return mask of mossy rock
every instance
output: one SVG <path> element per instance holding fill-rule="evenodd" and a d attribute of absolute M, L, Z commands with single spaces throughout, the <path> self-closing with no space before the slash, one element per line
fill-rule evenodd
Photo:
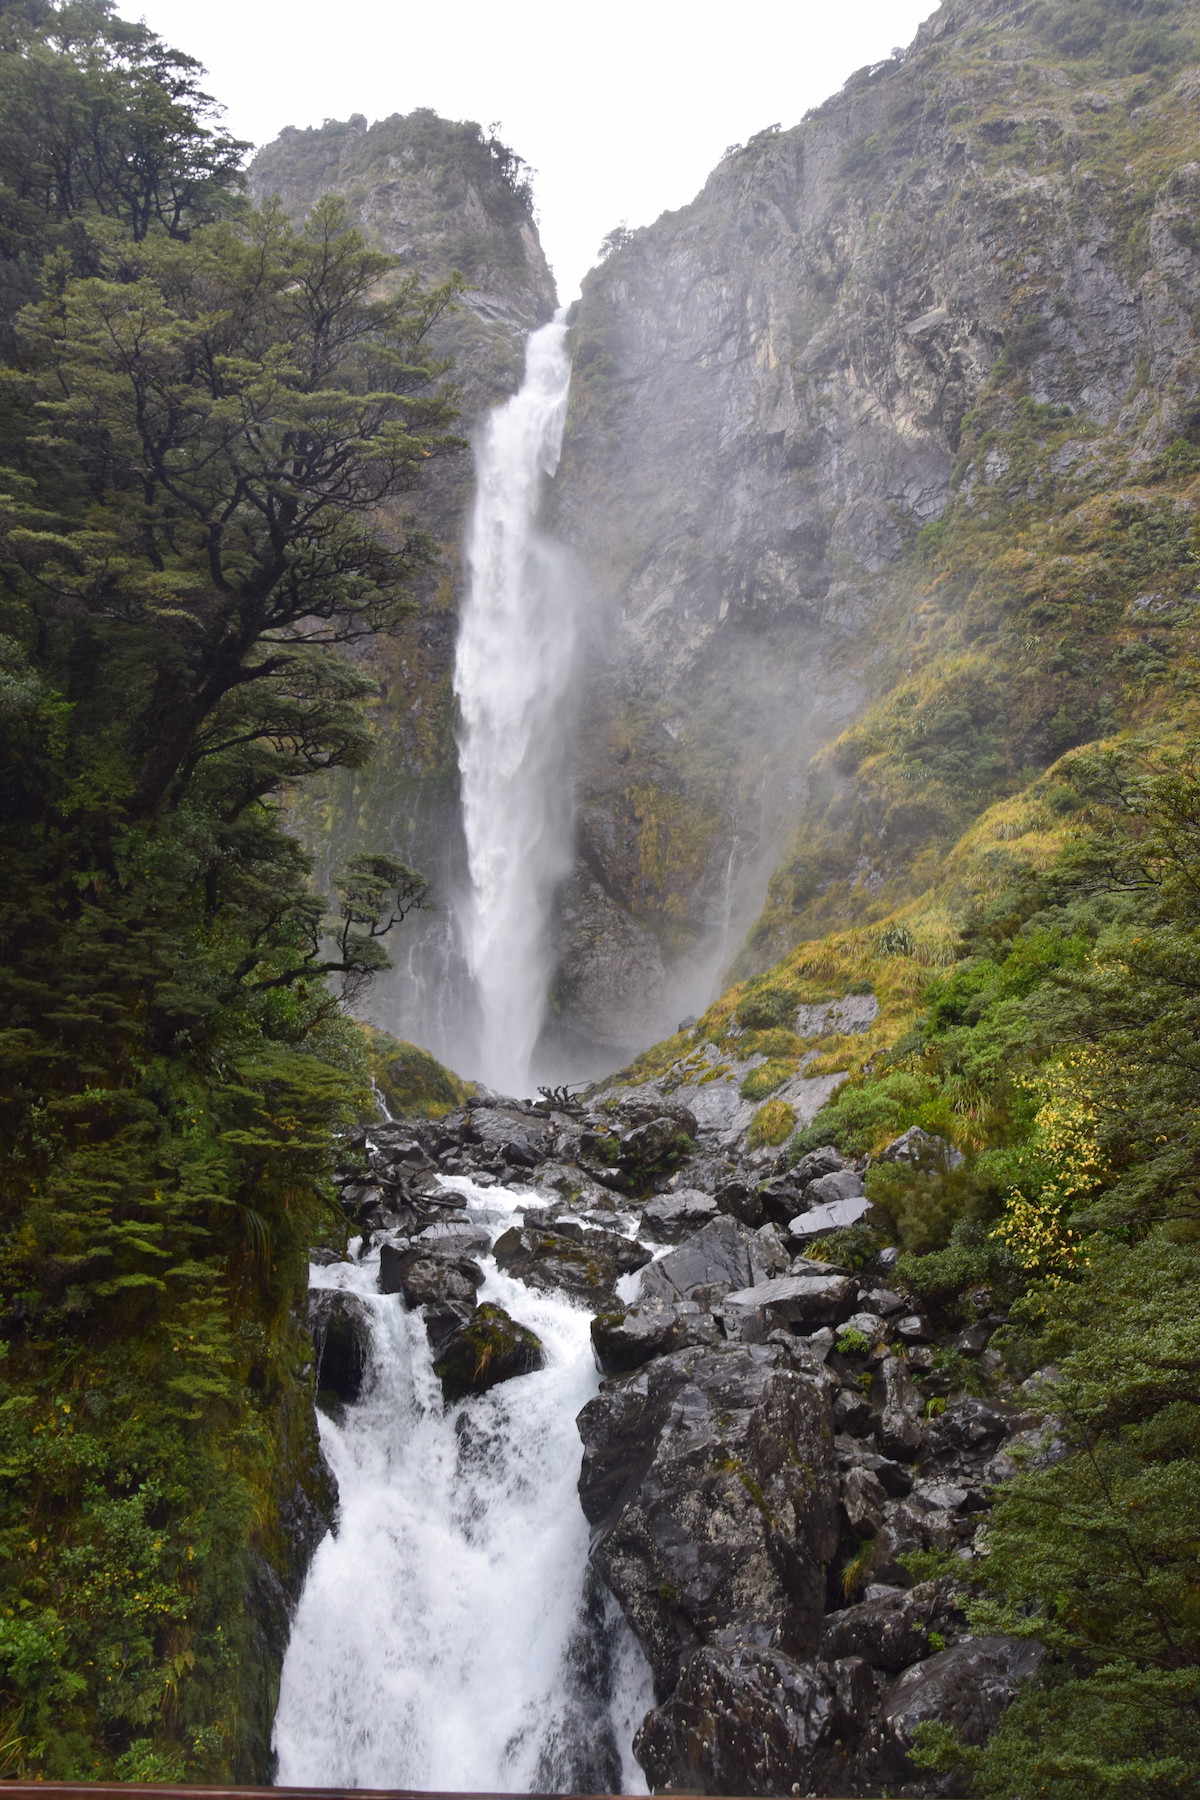
<path fill-rule="evenodd" d="M 389 1111 L 395 1117 L 441 1117 L 468 1100 L 477 1092 L 475 1085 L 458 1077 L 424 1050 L 368 1025 L 361 1026 L 367 1044 L 371 1073 Z"/>
<path fill-rule="evenodd" d="M 446 1403 L 452 1404 L 470 1394 L 483 1392 L 506 1380 L 541 1369 L 544 1365 L 543 1345 L 535 1333 L 514 1321 L 501 1307 L 486 1302 L 480 1305 L 472 1319 L 453 1334 L 433 1367 L 441 1382 Z"/>

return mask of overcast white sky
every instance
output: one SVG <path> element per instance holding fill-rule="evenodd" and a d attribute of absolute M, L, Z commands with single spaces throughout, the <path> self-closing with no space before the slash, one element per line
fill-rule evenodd
<path fill-rule="evenodd" d="M 642 0 L 609 0 L 571 8 L 541 0 L 407 0 L 200 0 L 127 0 L 119 7 L 207 65 L 210 89 L 225 105 L 231 130 L 261 145 L 287 125 L 308 126 L 361 111 L 371 120 L 429 105 L 446 117 L 501 123 L 501 138 L 533 167 L 541 235 L 564 301 L 572 296 L 606 232 L 622 221 L 639 226 L 691 199 L 728 146 L 775 122 L 790 126 L 859 68 L 908 43 L 937 0 Z"/>

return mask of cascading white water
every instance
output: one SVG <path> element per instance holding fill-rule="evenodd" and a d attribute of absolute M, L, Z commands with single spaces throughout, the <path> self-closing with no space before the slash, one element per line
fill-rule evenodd
<path fill-rule="evenodd" d="M 492 414 L 476 449 L 477 495 L 467 541 L 470 583 L 460 625 L 454 682 L 460 710 L 460 772 L 471 889 L 461 909 L 464 940 L 478 994 L 481 1020 L 477 1073 L 488 1083 L 509 1092 L 524 1091 L 544 1015 L 551 962 L 550 923 L 555 888 L 570 869 L 570 780 L 567 772 L 568 712 L 576 643 L 576 624 L 564 557 L 536 524 L 545 481 L 558 464 L 571 373 L 561 316 L 530 336 L 520 392 Z"/>
<path fill-rule="evenodd" d="M 365 1392 L 339 1423 L 321 1418 L 322 1444 L 339 1483 L 337 1527 L 318 1548 L 298 1609 L 283 1670 L 276 1728 L 279 1784 L 491 1792 L 646 1792 L 628 1745 L 652 1699 L 648 1670 L 613 1603 L 588 1590 L 588 1530 L 575 1493 L 582 1447 L 573 1421 L 598 1384 L 590 1350 L 589 1315 L 558 1294 L 536 1294 L 485 1259 L 481 1293 L 537 1332 L 546 1351 L 546 1368 L 444 1409 L 421 1314 L 376 1291 L 377 1252 L 360 1262 L 313 1269 L 313 1285 L 347 1289 L 369 1314 L 373 1362 Z M 474 1215 L 502 1229 L 529 1196 L 456 1180 Z"/>

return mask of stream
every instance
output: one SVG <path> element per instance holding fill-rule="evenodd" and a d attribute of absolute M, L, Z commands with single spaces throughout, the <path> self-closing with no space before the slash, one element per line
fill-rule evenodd
<path fill-rule="evenodd" d="M 320 1416 L 321 1441 L 341 1492 L 336 1526 L 318 1548 L 302 1595 L 283 1669 L 276 1730 L 278 1784 L 504 1792 L 645 1793 L 647 1785 L 629 1750 L 633 1732 L 653 1701 L 648 1668 L 615 1605 L 587 1574 L 588 1530 L 575 1492 L 582 1452 L 574 1418 L 598 1387 L 589 1334 L 590 1314 L 558 1293 L 542 1294 L 501 1273 L 488 1255 L 480 1298 L 497 1303 L 540 1336 L 547 1363 L 542 1369 L 445 1408 L 420 1311 L 407 1312 L 400 1296 L 377 1293 L 378 1247 L 357 1261 L 312 1269 L 312 1286 L 345 1289 L 357 1296 L 369 1316 L 371 1357 L 363 1394 L 339 1419 Z M 460 1176 L 447 1179 L 496 1238 L 537 1195 L 514 1188 L 481 1187 Z"/>

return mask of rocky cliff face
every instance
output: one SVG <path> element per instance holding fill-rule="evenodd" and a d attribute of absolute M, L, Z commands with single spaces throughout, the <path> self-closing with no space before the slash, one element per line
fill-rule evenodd
<path fill-rule="evenodd" d="M 1104 639 L 1098 661 L 1024 623 L 1041 653 L 995 652 L 986 699 L 964 660 L 995 643 L 1006 596 L 982 591 L 1008 556 L 1028 552 L 1032 528 L 1122 483 L 1141 489 L 1167 445 L 1191 440 L 1197 384 L 1196 7 L 1179 3 L 1141 23 L 1126 9 L 987 0 L 946 0 L 904 55 L 862 72 L 793 131 L 768 130 L 726 158 L 693 204 L 636 233 L 587 279 L 574 320 L 575 383 L 556 504 L 558 523 L 594 582 L 616 646 L 596 662 L 585 748 L 580 864 L 560 980 L 561 1003 L 614 1044 L 630 1018 L 670 1028 L 694 972 L 707 981 L 762 900 L 765 873 L 799 818 L 803 834 L 780 875 L 754 951 L 759 966 L 830 918 L 886 913 L 912 866 L 937 854 L 982 806 L 1103 724 L 1095 692 L 1124 639 Z M 906 717 L 812 769 L 809 760 L 872 700 L 910 676 Z M 899 741 L 955 745 L 964 769 L 909 755 Z M 975 532 L 970 579 L 948 551 Z M 1108 688 L 1109 719 L 1123 706 L 1119 670 Z M 903 770 L 882 782 L 870 770 L 889 756 Z M 1109 551 L 1092 529 L 1073 554 Z M 1154 496 L 1132 503 L 1140 522 L 1156 517 Z M 1111 629 L 1093 611 L 1084 635 Z"/>

